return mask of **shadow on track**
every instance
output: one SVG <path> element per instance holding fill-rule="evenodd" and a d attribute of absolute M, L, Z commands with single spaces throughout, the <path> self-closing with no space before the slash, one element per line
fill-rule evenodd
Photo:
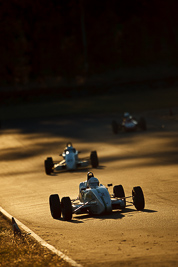
<path fill-rule="evenodd" d="M 115 210 L 111 212 L 113 213 L 108 214 L 94 215 L 92 216 L 88 214 L 79 214 L 74 216 L 71 221 L 68 222 L 76 224 L 84 223 L 87 220 L 116 220 L 121 219 L 128 216 L 132 213 L 132 216 L 134 216 L 134 213 L 142 212 L 143 213 L 153 213 L 158 212 L 155 210 L 145 209 L 141 211 L 138 211 L 134 209 L 129 208 L 125 208 L 125 209 L 121 211 L 122 210 Z M 61 219 L 56 219 L 59 221 L 63 221 L 63 218 L 59 218 Z"/>
<path fill-rule="evenodd" d="M 10 161 L 20 159 L 28 159 L 38 155 L 46 157 L 50 151 L 54 151 L 54 154 L 58 154 L 57 147 L 62 150 L 64 146 L 64 139 L 73 141 L 80 144 L 87 143 L 88 145 L 82 148 L 82 153 L 88 153 L 89 151 L 88 147 L 93 146 L 92 149 L 95 149 L 95 144 L 109 145 L 109 149 L 112 146 L 118 146 L 120 149 L 117 154 L 106 155 L 106 152 L 103 156 L 102 150 L 99 155 L 99 160 L 102 165 L 101 166 L 107 163 L 117 161 L 128 162 L 127 168 L 131 168 L 139 166 L 149 166 L 170 165 L 175 164 L 178 160 L 178 154 L 175 148 L 178 144 L 178 140 L 176 132 L 177 128 L 175 122 L 170 120 L 164 121 L 158 118 L 154 118 L 154 123 L 160 125 L 163 123 L 166 125 L 164 129 L 161 128 L 154 131 L 153 129 L 143 132 L 131 133 L 124 133 L 116 135 L 113 134 L 111 128 L 111 120 L 109 117 L 97 118 L 72 118 L 56 118 L 49 120 L 41 119 L 18 120 L 9 122 L 6 127 L 1 133 L 5 135 L 10 133 L 12 136 L 15 130 L 17 134 L 23 135 L 23 141 L 16 147 L 1 150 L 0 156 L 0 160 Z M 153 149 L 147 150 L 148 149 L 140 150 L 137 149 L 144 140 L 162 140 L 163 145 L 160 150 Z M 134 166 L 131 164 L 133 160 L 138 160 Z M 34 139 L 34 143 L 28 145 L 29 141 Z M 130 152 L 127 153 L 128 147 Z M 151 143 L 149 147 L 151 149 Z"/>
<path fill-rule="evenodd" d="M 55 176 L 61 173 L 66 173 L 64 172 L 73 173 L 85 173 L 85 174 L 92 170 L 100 169 L 101 170 L 105 168 L 105 166 L 100 166 L 100 165 L 96 168 L 92 168 L 92 165 L 91 168 L 81 168 L 74 170 L 67 170 L 67 169 L 56 171 L 56 170 L 49 175 L 50 176 Z"/>

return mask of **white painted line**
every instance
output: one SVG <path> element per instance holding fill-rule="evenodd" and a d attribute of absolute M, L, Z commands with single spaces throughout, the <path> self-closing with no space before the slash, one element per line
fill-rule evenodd
<path fill-rule="evenodd" d="M 75 267 L 81 267 L 83 266 L 79 264 L 60 251 L 56 249 L 56 248 L 49 244 L 41 238 L 26 226 L 17 219 L 15 217 L 15 220 L 17 223 L 25 232 L 30 233 L 33 238 L 43 246 L 47 248 L 67 262 L 72 266 Z M 5 215 L 5 216 L 11 220 L 13 216 L 12 216 L 1 207 L 0 208 L 0 212 Z"/>

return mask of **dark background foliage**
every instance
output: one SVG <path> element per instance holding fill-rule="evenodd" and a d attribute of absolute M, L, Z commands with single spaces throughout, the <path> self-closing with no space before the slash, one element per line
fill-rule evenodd
<path fill-rule="evenodd" d="M 178 54 L 177 46 L 178 44 L 178 28 L 177 9 L 178 5 L 176 0 L 96 0 L 38 0 L 34 1 L 28 0 L 0 0 L 0 51 L 1 55 L 0 74 L 0 85 L 25 84 L 33 80 L 42 79 L 47 76 L 56 77 L 63 77 L 70 78 L 78 75 L 95 74 L 100 73 L 106 70 L 112 70 L 124 67 L 144 66 L 150 64 L 162 63 L 169 64 L 177 64 Z"/>

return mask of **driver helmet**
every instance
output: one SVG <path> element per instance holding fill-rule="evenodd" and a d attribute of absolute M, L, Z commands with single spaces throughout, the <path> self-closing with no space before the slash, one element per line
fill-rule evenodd
<path fill-rule="evenodd" d="M 87 182 L 88 187 L 93 188 L 95 188 L 99 186 L 99 180 L 98 179 L 94 177 L 90 177 L 90 178 Z"/>
<path fill-rule="evenodd" d="M 73 148 L 72 144 L 73 143 L 69 142 L 66 144 L 66 148 L 64 149 L 67 149 L 70 148 L 68 149 Z"/>
<path fill-rule="evenodd" d="M 74 152 L 75 154 L 76 150 L 75 147 L 74 149 L 71 142 L 70 142 L 68 143 L 67 143 L 65 148 L 64 153 L 69 154 L 70 152 Z"/>

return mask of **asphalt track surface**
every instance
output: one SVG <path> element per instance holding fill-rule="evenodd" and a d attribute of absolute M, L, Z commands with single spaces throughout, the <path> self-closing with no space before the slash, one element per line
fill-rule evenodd
<path fill-rule="evenodd" d="M 168 111 L 161 111 L 147 112 L 143 114 L 147 122 L 148 130 L 144 132 L 125 133 L 113 134 L 111 128 L 111 122 L 116 116 L 77 118 L 73 117 L 35 120 L 14 120 L 4 123 L 0 136 L 0 168 L 1 172 L 0 179 L 0 206 L 50 244 L 83 266 L 174 266 L 178 264 L 178 231 L 177 227 L 178 217 L 178 181 L 177 177 L 178 151 L 178 115 L 169 116 Z M 64 196 L 77 197 L 79 183 L 86 180 L 87 171 L 92 171 L 102 184 L 113 183 L 113 185 L 123 184 L 126 196 L 130 196 L 133 187 L 138 185 L 142 187 L 145 197 L 146 205 L 144 211 L 138 211 L 130 203 L 124 211 L 115 210 L 112 214 L 92 217 L 86 214 L 82 215 L 74 215 L 72 221 L 54 220 L 51 216 L 49 206 L 49 198 L 50 194 L 58 193 L 61 199 Z M 97 150 L 100 166 L 96 169 L 88 168 L 71 172 L 62 172 L 47 176 L 44 171 L 44 159 L 48 156 L 52 156 L 54 160 L 60 160 L 59 155 L 69 140 L 81 152 L 80 157 L 87 157 L 92 150 Z"/>

